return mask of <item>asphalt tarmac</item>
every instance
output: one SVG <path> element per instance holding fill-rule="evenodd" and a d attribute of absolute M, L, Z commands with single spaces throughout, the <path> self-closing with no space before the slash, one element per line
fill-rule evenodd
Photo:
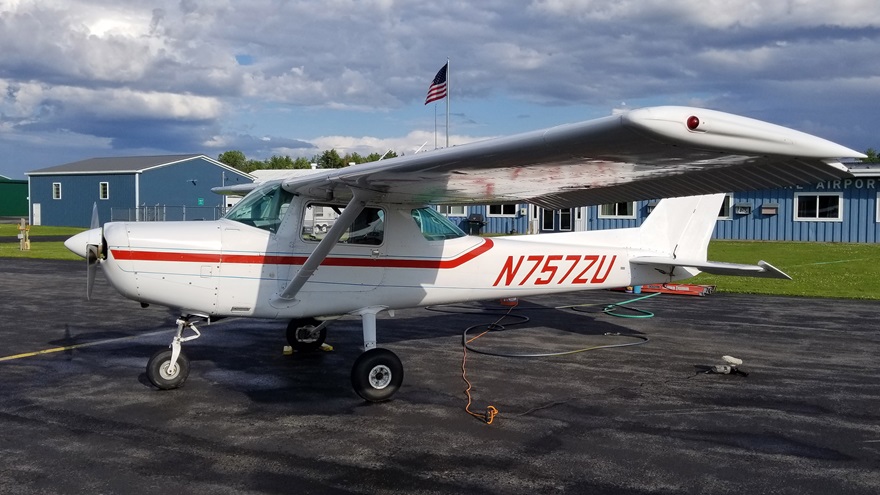
<path fill-rule="evenodd" d="M 93 302 L 85 302 L 85 262 L 0 259 L 0 358 L 62 347 L 66 350 L 0 361 L 0 493 L 127 493 L 245 494 L 250 493 L 513 494 L 559 493 L 706 494 L 880 494 L 880 303 L 717 294 L 704 297 L 663 295 L 634 303 L 654 318 L 620 319 L 600 313 L 604 305 L 636 296 L 604 291 L 525 299 L 515 311 L 532 321 L 490 332 L 472 343 L 479 349 L 509 353 L 561 351 L 649 338 L 646 344 L 547 358 L 510 358 L 468 353 L 467 369 L 477 412 L 493 404 L 500 412 L 490 426 L 465 413 L 461 334 L 466 327 L 498 320 L 495 314 L 454 314 L 415 309 L 379 316 L 379 342 L 399 355 L 405 367 L 404 385 L 389 403 L 366 404 L 351 389 L 348 373 L 362 343 L 359 320 L 347 317 L 331 325 L 328 340 L 334 351 L 283 356 L 285 321 L 230 319 L 202 327 L 203 337 L 184 345 L 192 366 L 188 381 L 179 390 L 159 391 L 149 385 L 144 370 L 148 357 L 171 341 L 175 316 L 160 308 L 142 308 L 116 294 L 99 273 Z M 710 365 L 722 364 L 721 355 L 740 357 L 749 376 L 703 373 Z M 581 312 L 551 308 L 586 303 Z M 497 304 L 470 304 L 468 312 Z"/>

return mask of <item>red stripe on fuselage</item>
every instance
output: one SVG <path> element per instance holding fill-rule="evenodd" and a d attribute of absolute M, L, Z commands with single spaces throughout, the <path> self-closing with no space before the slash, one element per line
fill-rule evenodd
<path fill-rule="evenodd" d="M 307 260 L 306 256 L 256 255 L 195 253 L 111 249 L 112 256 L 118 260 L 205 263 L 297 265 L 301 265 Z M 490 239 L 484 239 L 481 245 L 455 258 L 447 260 L 415 259 L 362 258 L 346 257 L 328 257 L 320 264 L 324 266 L 357 267 L 408 268 L 439 269 L 446 269 L 455 268 L 479 256 L 493 248 L 494 242 Z"/>

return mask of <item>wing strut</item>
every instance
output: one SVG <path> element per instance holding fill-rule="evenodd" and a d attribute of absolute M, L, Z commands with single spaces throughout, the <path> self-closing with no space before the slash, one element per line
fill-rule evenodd
<path fill-rule="evenodd" d="M 353 223 L 355 219 L 365 208 L 365 203 L 358 190 L 353 190 L 353 197 L 337 219 L 326 235 L 307 259 L 300 270 L 291 280 L 285 289 L 272 302 L 286 304 L 293 302 L 295 296 L 311 277 L 344 233 Z"/>

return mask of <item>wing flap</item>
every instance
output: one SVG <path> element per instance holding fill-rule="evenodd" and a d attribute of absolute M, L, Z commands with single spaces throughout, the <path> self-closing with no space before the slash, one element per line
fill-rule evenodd
<path fill-rule="evenodd" d="M 665 273 L 671 272 L 674 267 L 682 267 L 695 268 L 704 272 L 719 275 L 754 277 L 761 278 L 791 279 L 791 277 L 769 263 L 762 260 L 756 265 L 741 264 L 722 262 L 679 259 L 676 258 L 651 256 L 653 257 L 639 257 L 629 260 L 634 264 L 653 267 Z"/>

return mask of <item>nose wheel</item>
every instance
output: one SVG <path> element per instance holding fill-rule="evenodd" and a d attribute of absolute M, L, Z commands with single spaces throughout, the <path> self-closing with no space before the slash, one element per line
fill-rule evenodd
<path fill-rule="evenodd" d="M 172 363 L 172 357 L 173 351 L 170 349 L 164 349 L 155 353 L 148 362 L 147 367 L 147 376 L 150 382 L 159 389 L 165 390 L 174 389 L 180 387 L 187 378 L 189 371 L 189 362 L 187 357 L 182 352 L 178 355 L 176 361 Z"/>
<path fill-rule="evenodd" d="M 177 320 L 178 330 L 168 349 L 163 349 L 155 353 L 148 361 L 146 371 L 148 380 L 156 387 L 163 390 L 175 389 L 183 385 L 189 373 L 189 360 L 182 351 L 182 343 L 199 337 L 200 333 L 191 320 L 193 318 L 203 318 L 207 320 L 207 316 L 194 315 L 183 316 Z M 190 329 L 195 335 L 183 337 L 184 329 Z"/>

